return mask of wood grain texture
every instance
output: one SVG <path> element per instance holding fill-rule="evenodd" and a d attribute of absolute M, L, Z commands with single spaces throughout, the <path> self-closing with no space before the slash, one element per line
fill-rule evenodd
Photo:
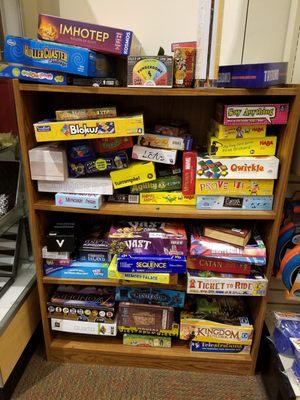
<path fill-rule="evenodd" d="M 73 86 L 60 86 L 41 84 L 24 84 L 20 84 L 20 91 L 45 92 L 70 93 L 111 94 L 115 95 L 146 96 L 198 96 L 249 96 L 280 96 L 295 95 L 298 89 L 296 85 L 277 88 L 259 89 L 227 88 L 156 88 L 138 88 L 116 87 L 103 87 Z"/>
<path fill-rule="evenodd" d="M 250 355 L 198 354 L 200 353 L 191 353 L 186 343 L 174 343 L 170 349 L 152 348 L 137 348 L 130 346 L 124 346 L 120 338 L 89 338 L 79 337 L 75 340 L 69 335 L 60 335 L 53 339 L 50 348 L 50 359 L 57 361 L 66 361 L 84 363 L 100 363 L 112 365 L 152 368 L 187 370 L 191 372 L 202 372 L 225 373 L 243 375 L 250 374 L 252 361 Z"/>
<path fill-rule="evenodd" d="M 34 209 L 37 210 L 63 212 L 85 214 L 105 215 L 134 216 L 138 217 L 169 218 L 202 219 L 234 219 L 267 220 L 273 220 L 275 217 L 275 212 L 271 211 L 251 211 L 211 210 L 198 210 L 193 206 L 167 205 L 148 205 L 117 203 L 103 203 L 102 207 L 98 210 L 82 209 L 56 206 L 53 198 L 47 199 L 44 198 L 36 201 L 34 204 Z"/>

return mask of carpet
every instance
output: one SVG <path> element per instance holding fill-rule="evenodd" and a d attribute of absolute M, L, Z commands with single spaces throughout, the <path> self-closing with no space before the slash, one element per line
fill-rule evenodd
<path fill-rule="evenodd" d="M 75 364 L 62 364 L 46 361 L 42 349 L 38 348 L 32 357 L 12 396 L 12 400 L 197 400 L 268 400 L 263 385 L 259 375 L 247 377 L 225 375 L 163 370 L 146 369 L 127 367 Z"/>

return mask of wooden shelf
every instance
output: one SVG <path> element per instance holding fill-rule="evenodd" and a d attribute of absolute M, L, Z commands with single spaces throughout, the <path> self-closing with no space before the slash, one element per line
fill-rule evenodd
<path fill-rule="evenodd" d="M 68 335 L 59 334 L 54 336 L 50 345 L 49 354 L 50 359 L 56 361 L 64 361 L 86 363 L 100 363 L 120 366 L 124 365 L 136 367 L 149 367 L 182 370 L 188 370 L 191 372 L 200 372 L 229 373 L 243 375 L 249 375 L 251 368 L 252 359 L 251 355 L 234 355 L 199 353 L 191 353 L 186 342 L 174 340 L 170 349 L 162 348 L 139 348 L 123 345 L 120 338 L 91 337 L 87 338 L 82 336 Z"/>
<path fill-rule="evenodd" d="M 34 209 L 36 210 L 62 212 L 85 214 L 106 215 L 131 216 L 137 217 L 168 218 L 202 219 L 232 219 L 267 220 L 273 220 L 277 214 L 273 211 L 249 211 L 213 210 L 198 210 L 193 206 L 165 205 L 144 205 L 136 204 L 114 203 L 103 203 L 102 207 L 98 210 L 83 209 L 67 207 L 56 206 L 54 199 L 40 199 L 34 203 Z"/>
<path fill-rule="evenodd" d="M 62 86 L 42 84 L 33 84 L 21 83 L 19 86 L 20 91 L 41 92 L 75 93 L 97 94 L 120 95 L 130 95 L 135 96 L 139 95 L 144 96 L 261 96 L 292 96 L 296 95 L 298 90 L 297 86 L 276 87 L 265 89 L 258 89 L 228 88 L 164 88 L 138 88 L 116 87 L 101 87 L 79 86 Z"/>
<path fill-rule="evenodd" d="M 79 285 L 89 286 L 87 285 L 98 286 L 119 286 L 142 287 L 148 287 L 166 289 L 184 291 L 186 290 L 186 285 L 184 282 L 180 282 L 177 284 L 164 284 L 143 282 L 139 282 L 127 280 L 94 279 L 71 279 L 55 278 L 47 276 L 43 276 L 43 284 L 54 284 L 58 285 L 62 284 Z"/>

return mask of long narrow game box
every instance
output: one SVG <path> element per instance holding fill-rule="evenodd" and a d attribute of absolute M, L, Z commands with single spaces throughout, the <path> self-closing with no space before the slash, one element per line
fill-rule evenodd
<path fill-rule="evenodd" d="M 94 335 L 107 336 L 117 336 L 117 317 L 113 323 L 96 322 L 78 321 L 63 319 L 51 318 L 51 328 L 56 331 L 73 333 Z"/>
<path fill-rule="evenodd" d="M 187 270 L 208 271 L 233 274 L 242 274 L 246 275 L 250 274 L 251 270 L 251 264 L 246 262 L 236 262 L 220 259 L 212 259 L 204 257 L 187 257 Z"/>
<path fill-rule="evenodd" d="M 152 304 L 182 308 L 184 307 L 185 299 L 185 292 L 164 289 L 154 288 L 144 288 L 120 286 L 116 287 L 116 291 L 115 300 L 135 303 Z"/>
<path fill-rule="evenodd" d="M 118 189 L 146 182 L 155 180 L 156 176 L 154 164 L 153 162 L 134 162 L 127 168 L 119 170 L 112 171 L 110 174 L 113 184 L 113 188 Z"/>
<path fill-rule="evenodd" d="M 220 139 L 233 139 L 242 138 L 246 139 L 253 138 L 262 138 L 266 136 L 266 125 L 244 125 L 242 121 L 239 125 L 225 125 L 221 124 L 213 119 L 212 118 L 210 126 L 210 131 L 212 135 Z"/>
<path fill-rule="evenodd" d="M 61 193 L 86 194 L 96 194 L 113 195 L 113 190 L 112 179 L 105 177 L 90 177 L 86 178 L 84 177 L 79 179 L 75 178 L 68 178 L 64 181 L 46 181 L 38 180 L 38 191 L 42 192 Z"/>
<path fill-rule="evenodd" d="M 209 353 L 214 353 L 237 354 L 250 354 L 251 349 L 251 345 L 244 345 L 228 343 L 220 343 L 204 342 L 194 341 L 192 340 L 190 344 L 190 351 L 192 352 Z"/>
<path fill-rule="evenodd" d="M 161 273 L 180 274 L 186 272 L 186 257 L 182 256 L 158 255 L 129 254 L 119 254 L 117 258 L 117 268 L 119 272 L 126 272 Z"/>
<path fill-rule="evenodd" d="M 138 144 L 141 146 L 173 150 L 191 150 L 192 144 L 192 136 L 187 135 L 180 137 L 169 136 L 157 134 L 149 133 L 145 133 L 143 136 L 138 138 Z"/>
<path fill-rule="evenodd" d="M 132 159 L 137 159 L 137 160 L 157 162 L 159 163 L 175 165 L 177 154 L 177 150 L 171 150 L 152 148 L 138 145 L 134 145 L 132 151 Z"/>
<path fill-rule="evenodd" d="M 128 333 L 148 335 L 152 335 L 155 334 L 155 336 L 166 337 L 178 337 L 179 335 L 179 326 L 180 325 L 175 322 L 173 322 L 171 329 L 158 329 L 142 328 L 138 328 L 135 326 L 123 326 L 119 324 L 118 325 L 118 331 L 123 334 Z"/>
<path fill-rule="evenodd" d="M 213 195 L 211 196 L 197 196 L 196 208 L 201 210 L 202 209 L 207 209 L 230 210 L 247 210 L 264 211 L 268 211 L 272 210 L 273 206 L 273 202 L 274 196 L 223 196 Z"/>
<path fill-rule="evenodd" d="M 173 191 L 169 192 L 165 191 L 166 192 L 154 192 L 140 193 L 140 204 L 165 205 L 167 204 L 172 205 L 196 205 L 196 195 L 185 195 L 180 191 Z"/>
<path fill-rule="evenodd" d="M 181 190 L 181 176 L 179 175 L 173 175 L 169 176 L 163 177 L 156 179 L 156 180 L 130 186 L 130 191 L 132 194 L 136 193 L 155 192 L 172 191 L 176 191 Z"/>
<path fill-rule="evenodd" d="M 123 337 L 123 345 L 127 345 L 137 347 L 142 347 L 147 348 L 151 347 L 164 348 L 171 348 L 171 337 L 159 337 L 155 335 L 150 335 L 130 334 L 124 334 Z"/>
<path fill-rule="evenodd" d="M 196 179 L 196 195 L 209 195 L 216 196 L 214 195 L 237 196 L 273 196 L 274 180 L 269 179 L 267 180 L 233 179 Z"/>
<path fill-rule="evenodd" d="M 211 157 L 225 157 L 248 156 L 274 156 L 276 151 L 277 136 L 268 136 L 264 138 L 232 139 L 220 139 L 214 136 L 210 136 L 208 140 L 208 152 Z"/>

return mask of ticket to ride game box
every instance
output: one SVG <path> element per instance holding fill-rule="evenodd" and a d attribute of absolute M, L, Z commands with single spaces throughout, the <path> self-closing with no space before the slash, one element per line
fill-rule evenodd
<path fill-rule="evenodd" d="M 143 135 L 144 131 L 143 114 L 138 115 L 122 117 L 96 119 L 92 119 L 68 121 L 57 121 L 45 120 L 33 124 L 37 142 L 59 141 L 74 140 L 108 138 L 122 137 Z"/>
<path fill-rule="evenodd" d="M 35 67 L 59 71 L 78 75 L 100 77 L 104 77 L 111 73 L 111 62 L 108 56 L 86 49 L 78 47 L 37 40 L 23 37 L 19 37 L 7 35 L 5 38 L 4 51 L 4 59 L 8 62 L 23 64 Z"/>

